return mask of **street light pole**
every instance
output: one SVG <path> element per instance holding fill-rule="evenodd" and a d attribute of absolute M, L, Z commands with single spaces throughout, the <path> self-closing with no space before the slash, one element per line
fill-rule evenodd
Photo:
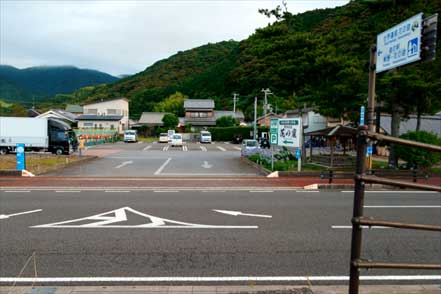
<path fill-rule="evenodd" d="M 239 94 L 235 93 L 233 93 L 233 111 L 235 114 L 236 110 L 236 103 L 238 100 L 238 98 Z"/>
<path fill-rule="evenodd" d="M 253 139 L 256 140 L 257 136 L 256 137 L 257 127 L 257 97 L 255 97 L 254 106 L 254 124 Z"/>
<path fill-rule="evenodd" d="M 268 87 L 267 89 L 263 89 L 260 91 L 264 93 L 264 105 L 263 107 L 264 113 L 265 127 L 267 124 L 267 116 L 266 118 L 268 107 L 268 103 L 267 99 L 268 95 L 273 94 Z"/>

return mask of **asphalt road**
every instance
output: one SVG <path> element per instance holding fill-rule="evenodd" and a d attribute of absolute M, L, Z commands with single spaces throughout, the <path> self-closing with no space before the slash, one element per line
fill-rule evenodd
<path fill-rule="evenodd" d="M 256 176 L 256 170 L 247 165 L 240 162 L 240 145 L 222 143 L 209 144 L 187 143 L 181 147 L 173 147 L 167 144 L 151 143 L 135 143 L 127 144 L 121 143 L 98 146 L 90 149 L 89 153 L 98 154 L 99 158 L 95 160 L 76 165 L 48 174 L 52 176 L 103 176 L 140 177 L 153 176 L 157 177 L 180 176 L 184 177 L 201 176 L 213 176 L 217 177 L 234 176 Z"/>
<path fill-rule="evenodd" d="M 349 254 L 351 230 L 332 226 L 350 226 L 353 193 L 345 192 L 254 190 L 231 191 L 195 190 L 114 190 L 84 191 L 79 187 L 75 190 L 6 190 L 0 191 L 0 223 L 0 277 L 17 277 L 30 256 L 35 252 L 38 277 L 214 277 L 263 276 L 267 277 L 298 276 L 331 277 L 348 275 Z M 363 257 L 377 261 L 439 263 L 441 259 L 441 233 L 433 232 L 373 228 L 364 230 Z M 366 215 L 391 220 L 440 225 L 441 219 L 440 194 L 392 191 L 383 193 L 368 192 L 366 199 Z M 372 270 L 362 275 L 439 275 L 439 272 L 429 271 Z M 25 269 L 22 276 L 34 276 L 34 266 L 32 260 Z M 213 210 L 240 211 L 249 215 L 228 215 Z M 417 277 L 408 283 L 422 283 Z M 13 214 L 32 211 L 26 214 Z"/>

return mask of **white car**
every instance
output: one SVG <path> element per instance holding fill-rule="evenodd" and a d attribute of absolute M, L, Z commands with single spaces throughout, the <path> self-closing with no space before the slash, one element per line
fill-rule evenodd
<path fill-rule="evenodd" d="M 137 142 L 138 140 L 137 131 L 135 130 L 126 130 L 124 133 L 124 141 L 125 143 L 132 142 Z"/>
<path fill-rule="evenodd" d="M 247 140 L 243 140 L 242 144 L 241 153 L 242 155 L 246 155 L 254 152 L 259 149 L 259 146 L 257 141 L 256 140 L 248 139 Z"/>
<path fill-rule="evenodd" d="M 212 141 L 211 133 L 207 131 L 201 131 L 200 134 L 200 143 L 211 143 Z"/>
<path fill-rule="evenodd" d="M 160 133 L 159 139 L 159 143 L 168 143 L 169 141 L 169 137 L 167 133 Z"/>
<path fill-rule="evenodd" d="M 182 146 L 183 144 L 182 135 L 180 134 L 174 134 L 173 136 L 172 134 L 171 141 L 171 146 Z"/>

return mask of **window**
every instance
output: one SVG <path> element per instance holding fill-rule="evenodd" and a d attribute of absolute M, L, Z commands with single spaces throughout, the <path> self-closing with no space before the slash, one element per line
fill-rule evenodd
<path fill-rule="evenodd" d="M 89 122 L 84 122 L 83 125 L 85 127 L 93 127 L 93 123 Z"/>
<path fill-rule="evenodd" d="M 117 115 L 119 111 L 117 110 L 119 109 L 107 109 L 107 115 Z"/>
<path fill-rule="evenodd" d="M 111 131 L 112 130 L 114 129 L 114 125 L 112 123 L 110 126 Z"/>
<path fill-rule="evenodd" d="M 190 117 L 195 118 L 206 118 L 208 117 L 208 113 L 206 112 L 191 112 L 190 115 Z"/>
<path fill-rule="evenodd" d="M 86 109 L 86 114 L 92 114 L 97 115 L 98 111 L 98 109 Z"/>

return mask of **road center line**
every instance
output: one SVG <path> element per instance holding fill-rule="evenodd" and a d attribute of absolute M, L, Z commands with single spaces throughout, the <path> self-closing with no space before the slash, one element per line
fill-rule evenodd
<path fill-rule="evenodd" d="M 152 192 L 159 193 L 177 193 L 181 191 L 176 190 L 155 190 Z"/>
<path fill-rule="evenodd" d="M 154 175 L 159 175 L 170 161 L 172 160 L 172 158 L 168 158 L 158 169 L 158 170 L 155 171 Z"/>
<path fill-rule="evenodd" d="M 105 193 L 129 193 L 132 191 L 124 190 L 105 190 Z"/>
<path fill-rule="evenodd" d="M 298 190 L 295 192 L 302 193 L 317 193 L 320 191 L 316 190 Z"/>
<path fill-rule="evenodd" d="M 195 276 L 197 277 L 40 277 L 36 278 L 28 277 L 0 277 L 0 283 L 11 283 L 15 282 L 20 283 L 29 283 L 34 282 L 51 283 L 92 282 L 212 282 L 263 281 L 344 281 L 348 281 L 350 276 L 241 276 L 219 277 L 201 277 Z M 436 281 L 441 280 L 441 275 L 385 275 L 383 276 L 360 276 L 360 280 L 369 281 Z"/>
<path fill-rule="evenodd" d="M 251 190 L 248 192 L 255 193 L 272 193 L 275 191 L 271 190 Z"/>
<path fill-rule="evenodd" d="M 16 190 L 12 190 L 14 191 L 11 190 L 9 191 L 3 191 L 6 193 L 28 193 L 31 191 L 27 190 L 22 190 L 24 191 Z"/>
<path fill-rule="evenodd" d="M 54 192 L 59 193 L 79 193 L 82 191 L 76 190 L 57 190 Z"/>

